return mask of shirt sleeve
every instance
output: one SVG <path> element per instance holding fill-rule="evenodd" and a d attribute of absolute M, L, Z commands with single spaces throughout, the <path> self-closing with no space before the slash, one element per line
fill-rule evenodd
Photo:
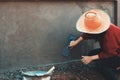
<path fill-rule="evenodd" d="M 98 55 L 100 59 L 104 58 L 108 58 L 116 55 L 116 53 L 110 53 L 102 52 L 98 54 Z"/>
<path fill-rule="evenodd" d="M 81 35 L 83 38 L 84 39 L 95 39 L 95 36 L 91 34 L 84 33 Z"/>

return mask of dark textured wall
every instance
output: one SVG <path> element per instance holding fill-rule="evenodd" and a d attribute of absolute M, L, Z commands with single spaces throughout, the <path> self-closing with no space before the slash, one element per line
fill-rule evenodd
<path fill-rule="evenodd" d="M 53 2 L 42 1 L 40 2 L 10 2 L 0 3 L 0 72 L 6 71 L 7 70 L 11 70 L 18 69 L 31 66 L 37 66 L 50 63 L 62 62 L 68 60 L 68 58 L 62 56 L 63 48 L 68 35 L 72 33 L 73 34 L 77 36 L 81 34 L 77 31 L 75 27 L 77 19 L 86 11 L 90 9 L 97 8 L 99 8 L 107 12 L 110 16 L 112 20 L 113 23 L 114 21 L 114 9 L 113 2 L 79 2 L 75 1 L 62 2 L 64 1 L 57 2 L 51 1 Z M 87 51 L 97 46 L 97 45 L 90 41 L 87 41 L 80 44 L 79 52 L 75 52 L 74 54 L 74 58 L 78 58 L 81 54 L 87 53 Z"/>
<path fill-rule="evenodd" d="M 33 2 L 46 1 L 64 1 L 62 0 L 0 0 L 0 2 Z M 100 1 L 104 2 L 108 2 L 117 1 L 115 0 L 63 0 L 66 1 L 76 1 L 87 2 L 85 1 L 90 2 L 92 1 L 93 2 L 100 2 Z"/>
<path fill-rule="evenodd" d="M 118 26 L 120 26 L 120 0 L 117 0 L 117 8 L 118 6 L 117 10 L 118 18 L 117 16 Z"/>

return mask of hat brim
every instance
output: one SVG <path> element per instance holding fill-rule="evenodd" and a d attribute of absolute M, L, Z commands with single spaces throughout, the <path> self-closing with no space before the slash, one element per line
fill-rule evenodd
<path fill-rule="evenodd" d="M 90 11 L 94 11 L 101 16 L 102 19 L 101 22 L 102 20 L 101 24 L 102 23 L 100 27 L 98 29 L 94 30 L 91 31 L 91 30 L 86 29 L 86 27 L 84 23 L 85 15 L 85 14 L 89 12 L 89 11 L 85 12 L 78 20 L 76 24 L 76 27 L 78 31 L 92 34 L 97 34 L 101 33 L 105 31 L 109 28 L 111 21 L 110 23 L 110 18 L 107 13 L 103 12 L 104 11 L 97 9 L 93 9 L 95 10 L 90 10 Z"/>

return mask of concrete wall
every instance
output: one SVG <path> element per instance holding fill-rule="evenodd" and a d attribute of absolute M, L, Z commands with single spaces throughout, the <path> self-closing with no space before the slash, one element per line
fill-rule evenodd
<path fill-rule="evenodd" d="M 120 0 L 116 0 L 118 4 L 117 3 L 118 9 L 117 7 L 118 13 L 117 12 L 118 15 L 118 20 L 117 18 L 118 22 L 118 26 L 120 26 Z"/>
<path fill-rule="evenodd" d="M 112 20 L 113 23 L 114 21 L 114 9 L 113 2 L 85 2 L 71 1 L 65 2 L 61 1 L 57 2 L 51 1 L 53 2 L 45 1 L 46 2 L 42 1 L 38 2 L 10 2 L 0 3 L 0 72 L 13 70 L 27 67 L 32 66 L 39 66 L 45 64 L 61 62 L 65 61 L 69 59 L 74 59 L 72 58 L 67 58 L 62 56 L 63 48 L 66 41 L 68 35 L 72 33 L 73 34 L 77 36 L 79 36 L 81 33 L 78 32 L 75 27 L 77 19 L 86 11 L 90 9 L 97 8 L 99 8 L 107 12 L 110 16 Z M 90 41 L 87 41 L 80 44 L 79 52 L 74 52 L 75 55 L 74 58 L 79 58 L 81 54 L 87 53 L 87 51 L 91 49 L 97 45 Z"/>

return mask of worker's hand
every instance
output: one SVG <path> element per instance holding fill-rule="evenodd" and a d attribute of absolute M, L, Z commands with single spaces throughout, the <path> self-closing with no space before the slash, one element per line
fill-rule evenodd
<path fill-rule="evenodd" d="M 77 45 L 77 41 L 71 41 L 69 45 L 70 48 L 72 48 Z"/>
<path fill-rule="evenodd" d="M 82 56 L 82 57 L 81 61 L 85 64 L 88 64 L 93 61 L 93 60 L 92 56 Z"/>

